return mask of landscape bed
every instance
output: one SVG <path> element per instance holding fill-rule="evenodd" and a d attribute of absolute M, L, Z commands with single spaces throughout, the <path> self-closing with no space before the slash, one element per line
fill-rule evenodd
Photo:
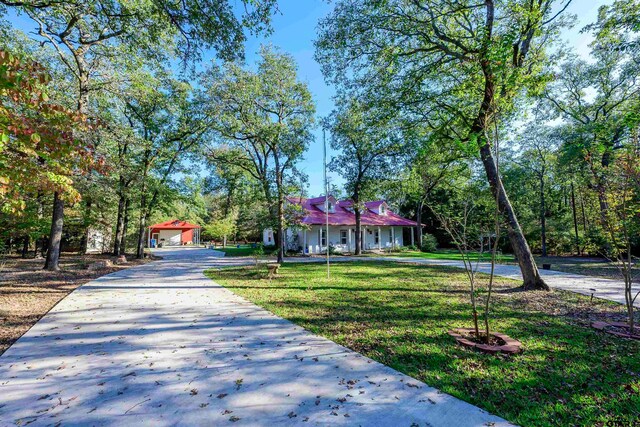
<path fill-rule="evenodd" d="M 276 279 L 266 280 L 266 267 L 239 267 L 207 271 L 208 276 L 223 286 L 278 315 L 347 347 L 517 424 L 529 426 L 565 425 L 632 425 L 640 418 L 640 342 L 623 339 L 591 329 L 590 322 L 596 320 L 623 320 L 623 306 L 563 291 L 521 291 L 515 281 L 497 278 L 491 318 L 492 331 L 505 333 L 523 343 L 524 353 L 510 356 L 492 356 L 461 347 L 446 332 L 451 329 L 471 326 L 468 286 L 462 269 L 391 263 L 361 263 L 343 262 L 332 266 L 331 278 L 327 279 L 325 265 L 285 263 Z"/>
<path fill-rule="evenodd" d="M 24 259 L 16 257 L 8 258 L 0 270 L 0 355 L 8 348 L 64 297 L 81 285 L 104 275 L 120 270 L 145 263 L 157 258 L 146 258 L 142 260 L 138 260 L 131 256 L 126 264 L 117 264 L 96 270 L 89 270 L 89 265 L 101 261 L 116 261 L 117 257 L 109 255 L 86 255 L 64 254 L 60 259 L 61 271 L 47 271 L 42 268 L 44 260 L 40 259 Z"/>

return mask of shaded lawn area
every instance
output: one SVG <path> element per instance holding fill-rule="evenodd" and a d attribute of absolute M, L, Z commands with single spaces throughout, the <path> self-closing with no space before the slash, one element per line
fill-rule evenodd
<path fill-rule="evenodd" d="M 225 287 L 274 313 L 325 337 L 515 423 L 528 426 L 569 425 L 634 425 L 640 417 L 640 342 L 620 339 L 591 329 L 588 325 L 591 319 L 622 319 L 623 306 L 597 299 L 591 303 L 588 297 L 562 291 L 519 291 L 514 281 L 498 278 L 491 323 L 493 328 L 523 342 L 525 350 L 524 354 L 508 357 L 486 355 L 460 347 L 445 333 L 450 328 L 472 326 L 464 270 L 393 263 L 345 263 L 333 264 L 331 280 L 327 280 L 325 265 L 285 263 L 278 278 L 267 281 L 264 267 L 240 267 L 207 271 L 208 276 Z"/>
<path fill-rule="evenodd" d="M 97 270 L 87 270 L 88 265 L 96 261 L 107 260 L 115 261 L 117 257 L 109 255 L 82 255 L 63 253 L 60 259 L 60 266 L 61 270 L 56 272 L 43 270 L 44 259 L 25 259 L 14 257 L 6 258 L 6 263 L 0 270 L 0 355 L 8 348 L 63 298 L 79 286 L 101 276 L 123 269 L 148 262 L 153 259 L 136 260 L 133 255 L 128 255 L 128 263 Z"/>
<path fill-rule="evenodd" d="M 435 252 L 407 251 L 403 252 L 391 252 L 390 255 L 394 256 L 410 258 L 435 259 L 440 260 L 462 260 L 462 257 L 457 250 L 442 249 Z M 490 262 L 491 257 L 490 253 L 471 252 L 469 255 L 471 260 L 478 261 Z M 496 259 L 498 263 L 515 263 L 515 259 L 513 255 L 507 254 L 497 254 Z"/>
<path fill-rule="evenodd" d="M 548 257 L 535 257 L 539 267 L 544 263 L 550 263 L 552 270 L 560 271 L 569 273 L 580 274 L 623 281 L 623 278 L 616 265 L 603 258 L 573 257 L 550 256 Z"/>
<path fill-rule="evenodd" d="M 225 248 L 220 247 L 216 247 L 215 250 L 225 252 L 226 256 L 235 257 L 250 256 L 254 256 L 258 248 L 254 248 L 250 245 L 240 245 L 240 247 L 234 246 L 228 246 Z M 276 253 L 276 249 L 274 245 L 274 247 L 264 247 L 264 255 L 271 255 Z"/>
<path fill-rule="evenodd" d="M 618 269 L 614 264 L 603 258 L 591 257 L 551 256 L 545 257 L 535 256 L 536 262 L 539 268 L 544 264 L 551 264 L 551 270 L 559 271 L 569 273 L 605 278 L 622 281 L 623 279 Z M 417 251 L 393 252 L 389 255 L 407 258 L 445 260 L 463 260 L 460 254 L 457 250 L 447 249 L 441 249 L 436 252 L 428 253 Z M 496 259 L 498 263 L 505 264 L 516 264 L 515 257 L 511 254 L 498 254 Z M 471 252 L 471 259 L 474 261 L 490 262 L 490 253 L 485 253 Z"/>

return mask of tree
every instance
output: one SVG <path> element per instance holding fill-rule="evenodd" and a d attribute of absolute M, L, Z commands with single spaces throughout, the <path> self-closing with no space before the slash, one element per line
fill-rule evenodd
<path fill-rule="evenodd" d="M 516 100 L 525 90 L 536 91 L 545 80 L 542 68 L 546 61 L 544 50 L 562 21 L 557 18 L 570 2 L 547 0 L 521 0 L 470 2 L 462 0 L 394 0 L 382 3 L 372 0 L 356 2 L 345 0 L 339 2 L 331 15 L 320 24 L 321 31 L 317 46 L 317 58 L 322 65 L 326 77 L 347 92 L 366 92 L 368 99 L 377 100 L 386 107 L 402 111 L 403 116 L 429 125 L 452 143 L 461 141 L 472 145 L 479 153 L 491 189 L 498 197 L 501 212 L 507 220 L 509 239 L 518 260 L 526 288 L 548 288 L 540 276 L 528 245 L 497 170 L 491 149 L 491 130 L 500 117 L 506 117 L 513 112 Z M 560 5 L 560 11 L 554 14 L 555 4 Z"/>
<path fill-rule="evenodd" d="M 538 215 L 540 226 L 541 254 L 544 258 L 548 255 L 547 246 L 547 223 L 546 221 L 548 209 L 547 202 L 547 184 L 550 178 L 550 173 L 555 160 L 554 154 L 557 149 L 557 142 L 549 129 L 538 124 L 538 117 L 536 117 L 533 123 L 526 127 L 521 136 L 520 143 L 522 150 L 518 163 L 527 171 L 535 176 L 538 186 L 538 200 L 539 204 Z"/>
<path fill-rule="evenodd" d="M 465 153 L 456 145 L 442 143 L 437 138 L 438 134 L 428 132 L 423 136 L 424 130 L 414 130 L 404 137 L 410 139 L 415 148 L 410 151 L 414 154 L 407 163 L 407 169 L 398 183 L 398 189 L 403 195 L 402 199 L 415 206 L 417 242 L 421 245 L 423 237 L 422 215 L 425 207 L 429 205 L 429 198 L 436 189 L 446 184 L 450 184 L 469 167 L 465 159 Z"/>
<path fill-rule="evenodd" d="M 208 224 L 204 227 L 204 231 L 206 235 L 213 239 L 218 240 L 222 240 L 223 244 L 223 247 L 226 247 L 227 241 L 227 237 L 235 234 L 237 229 L 236 225 L 237 217 L 237 212 L 232 212 L 225 217 L 215 220 Z"/>
<path fill-rule="evenodd" d="M 24 13 L 36 23 L 38 38 L 53 47 L 77 84 L 77 111 L 82 114 L 88 114 L 90 93 L 103 89 L 113 79 L 117 79 L 117 73 L 112 70 L 105 72 L 105 67 L 121 58 L 133 58 L 144 57 L 155 62 L 170 59 L 175 52 L 185 61 L 197 59 L 202 48 L 215 48 L 220 58 L 235 58 L 242 55 L 241 47 L 244 40 L 243 28 L 260 31 L 268 27 L 275 0 L 244 1 L 245 12 L 240 21 L 229 2 L 192 0 L 177 2 L 166 0 L 125 2 L 116 0 L 108 1 L 23 1 L 1 0 L 0 5 L 15 7 L 18 13 Z M 55 254 L 59 253 L 64 213 L 64 197 L 56 195 L 51 223 L 58 224 L 51 229 L 57 233 L 49 239 L 49 250 L 52 254 L 47 268 L 58 269 L 58 260 Z M 91 203 L 86 203 L 87 208 L 91 209 Z"/>
<path fill-rule="evenodd" d="M 346 181 L 345 185 L 352 202 L 356 225 L 355 240 L 355 254 L 360 255 L 362 251 L 361 232 L 361 212 L 365 208 L 364 203 L 369 196 L 373 194 L 380 180 L 384 179 L 392 168 L 392 158 L 399 155 L 402 151 L 402 143 L 399 135 L 394 133 L 392 123 L 393 118 L 382 116 L 380 111 L 370 108 L 355 100 L 343 100 L 338 103 L 338 108 L 326 121 L 325 125 L 331 133 L 331 148 L 341 151 L 330 163 L 331 169 L 340 173 Z"/>
<path fill-rule="evenodd" d="M 640 88 L 640 82 L 637 78 L 637 67 L 627 54 L 614 48 L 596 45 L 592 51 L 596 61 L 591 63 L 572 57 L 562 64 L 557 80 L 550 86 L 545 95 L 549 103 L 556 109 L 567 124 L 562 150 L 565 163 L 574 162 L 583 163 L 591 175 L 591 187 L 597 192 L 600 210 L 600 224 L 604 224 L 607 215 L 608 205 L 606 194 L 608 170 L 615 158 L 615 150 L 623 141 L 627 127 L 627 118 L 633 111 Z"/>
<path fill-rule="evenodd" d="M 604 254 L 614 262 L 624 280 L 624 291 L 628 325 L 632 335 L 635 331 L 634 304 L 640 294 L 640 289 L 634 289 L 634 278 L 636 259 L 633 255 L 632 246 L 640 234 L 640 146 L 637 141 L 637 128 L 632 138 L 621 150 L 618 161 L 612 168 L 611 175 L 607 181 L 606 194 L 609 208 L 604 223 L 604 228 L 608 242 L 608 252 Z"/>
<path fill-rule="evenodd" d="M 137 153 L 136 163 L 140 194 L 136 252 L 136 256 L 141 259 L 144 255 L 145 233 L 149 218 L 156 207 L 171 176 L 180 169 L 186 153 L 192 152 L 200 144 L 202 136 L 207 128 L 207 122 L 192 94 L 192 87 L 187 83 L 173 78 L 167 72 L 161 72 L 155 75 L 141 73 L 133 86 L 124 112 L 132 128 L 141 140 L 141 146 Z"/>
<path fill-rule="evenodd" d="M 228 63 L 222 68 L 215 66 L 203 76 L 203 85 L 207 90 L 201 95 L 212 125 L 211 133 L 219 144 L 209 151 L 209 159 L 216 164 L 232 164 L 244 170 L 260 183 L 271 214 L 272 223 L 276 228 L 276 242 L 278 246 L 278 262 L 282 262 L 284 257 L 285 201 L 289 186 L 299 181 L 296 166 L 312 139 L 311 130 L 314 120 L 315 107 L 307 85 L 298 81 L 295 62 L 291 56 L 269 47 L 260 48 L 260 61 L 255 72 L 244 69 L 240 63 Z"/>
<path fill-rule="evenodd" d="M 78 200 L 80 196 L 73 184 L 72 176 L 92 168 L 97 163 L 92 155 L 93 149 L 78 138 L 78 132 L 91 128 L 84 115 L 69 110 L 59 105 L 48 102 L 47 87 L 50 79 L 43 66 L 5 51 L 0 51 L 0 198 L 3 211 L 18 213 L 26 207 L 26 196 L 54 191 L 54 210 L 62 206 L 59 193 L 63 192 L 70 201 Z M 62 223 L 54 221 L 51 227 L 51 239 L 54 245 L 53 250 L 48 255 L 45 269 L 58 270 L 59 241 Z"/>

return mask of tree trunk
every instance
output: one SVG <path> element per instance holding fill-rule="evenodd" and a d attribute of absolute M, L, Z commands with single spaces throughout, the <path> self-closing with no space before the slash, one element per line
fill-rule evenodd
<path fill-rule="evenodd" d="M 142 188 L 142 191 L 140 205 L 140 214 L 139 218 L 138 231 L 136 253 L 136 259 L 144 259 L 144 241 L 147 218 L 148 214 L 146 209 L 147 203 L 147 199 L 146 188 Z"/>
<path fill-rule="evenodd" d="M 146 213 L 141 212 L 139 223 L 138 232 L 137 244 L 136 253 L 136 259 L 144 259 L 144 245 L 147 217 Z"/>
<path fill-rule="evenodd" d="M 545 257 L 547 256 L 547 250 L 546 227 L 546 209 L 544 189 L 544 176 L 542 173 L 539 178 L 540 182 L 540 188 L 539 186 L 540 194 L 540 214 L 541 236 L 541 246 L 542 256 Z"/>
<path fill-rule="evenodd" d="M 45 236 L 41 235 L 35 240 L 34 259 L 43 259 L 45 256 L 46 241 Z M 43 194 L 40 192 L 38 192 L 37 197 L 37 219 L 40 220 L 44 217 L 44 205 Z M 39 161 L 44 162 L 44 159 L 39 159 Z"/>
<path fill-rule="evenodd" d="M 506 218 L 508 227 L 508 234 L 510 242 L 518 261 L 523 278 L 523 287 L 526 289 L 538 289 L 549 290 L 548 286 L 541 277 L 529 246 L 519 224 L 514 210 L 509 200 L 501 180 L 498 174 L 497 168 L 488 140 L 480 149 L 482 160 L 485 170 L 493 195 L 497 198 L 500 210 Z"/>
<path fill-rule="evenodd" d="M 579 237 L 578 225 L 576 207 L 574 185 L 572 181 L 570 185 L 571 193 L 571 200 L 572 212 L 574 228 L 575 236 L 576 250 L 578 255 L 581 255 L 581 251 Z"/>
<path fill-rule="evenodd" d="M 584 201 L 584 196 L 583 192 L 580 193 L 581 211 L 583 229 L 583 233 L 586 233 L 588 225 L 587 218 L 585 210 Z"/>
<path fill-rule="evenodd" d="M 607 222 L 607 218 L 609 206 L 606 196 L 606 191 L 604 183 L 598 183 L 597 187 L 597 191 L 600 210 L 600 220 L 603 227 L 605 227 Z"/>
<path fill-rule="evenodd" d="M 422 199 L 417 206 L 416 219 L 417 224 L 416 228 L 417 240 L 417 246 L 421 251 L 422 247 L 422 239 L 423 235 L 422 224 L 422 211 L 424 206 L 424 202 Z"/>
<path fill-rule="evenodd" d="M 498 202 L 498 207 L 505 217 L 508 225 L 508 234 L 510 242 L 518 261 L 523 279 L 523 288 L 528 288 L 549 290 L 549 288 L 541 277 L 529 246 L 519 224 L 514 210 L 509 200 L 498 172 L 498 168 L 492 152 L 490 142 L 485 135 L 487 124 L 491 122 L 494 106 L 495 90 L 495 77 L 492 70 L 490 61 L 487 57 L 489 46 L 493 41 L 491 40 L 494 20 L 494 3 L 487 0 L 486 37 L 483 47 L 481 66 L 485 81 L 483 99 L 476 117 L 470 129 L 470 136 L 477 139 L 484 168 L 494 197 Z"/>
<path fill-rule="evenodd" d="M 362 238 L 361 240 L 362 235 L 361 230 L 362 232 L 361 221 L 361 214 L 359 209 L 354 202 L 355 225 L 355 255 L 362 255 Z"/>
<path fill-rule="evenodd" d="M 47 256 L 44 268 L 51 271 L 59 271 L 59 260 L 63 226 L 64 210 L 64 202 L 60 197 L 58 192 L 54 192 L 54 196 L 51 228 L 48 246 Z"/>
<path fill-rule="evenodd" d="M 113 255 L 117 256 L 120 255 L 121 251 L 122 236 L 124 227 L 125 205 L 125 200 L 124 196 L 121 191 L 119 196 L 117 216 L 116 225 L 115 236 L 113 250 Z"/>
<path fill-rule="evenodd" d="M 278 217 L 277 226 L 277 235 L 278 249 L 277 262 L 282 263 L 284 259 L 285 236 L 284 235 L 284 204 L 283 197 L 279 194 L 278 199 L 277 213 Z M 281 190 L 278 189 L 280 194 Z"/>
<path fill-rule="evenodd" d="M 129 198 L 126 198 L 125 203 L 124 215 L 124 219 L 121 239 L 119 251 L 118 255 L 122 255 L 126 254 L 126 238 L 128 229 L 130 213 L 130 202 Z"/>
<path fill-rule="evenodd" d="M 29 251 L 30 241 L 30 237 L 31 236 L 27 235 L 23 238 L 23 244 L 21 256 L 23 258 L 27 258 L 28 253 Z"/>
<path fill-rule="evenodd" d="M 88 246 L 89 230 L 91 213 L 92 201 L 91 197 L 86 197 L 85 202 L 85 208 L 83 218 L 83 234 L 81 239 L 80 248 L 80 254 L 86 254 Z"/>

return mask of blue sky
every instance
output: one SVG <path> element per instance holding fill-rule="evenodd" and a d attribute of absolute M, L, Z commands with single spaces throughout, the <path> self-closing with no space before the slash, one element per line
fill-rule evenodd
<path fill-rule="evenodd" d="M 325 84 L 319 65 L 314 59 L 314 41 L 316 37 L 316 31 L 319 20 L 329 14 L 333 6 L 325 0 L 278 0 L 279 13 L 274 16 L 273 23 L 273 33 L 268 37 L 251 37 L 246 45 L 246 57 L 248 64 L 256 61 L 256 54 L 261 44 L 270 43 L 293 56 L 298 64 L 299 72 L 299 79 L 307 83 L 316 103 L 317 123 L 320 118 L 328 115 L 333 107 L 332 97 L 334 93 L 333 89 Z M 315 140 L 310 147 L 299 167 L 309 176 L 309 186 L 308 195 L 317 195 L 324 193 L 323 186 L 323 163 L 322 132 L 319 126 L 315 129 Z M 330 177 L 332 183 L 341 182 L 339 176 L 334 174 Z M 327 136 L 327 149 L 329 158 L 331 153 Z"/>
<path fill-rule="evenodd" d="M 279 12 L 273 17 L 273 31 L 270 36 L 250 37 L 246 44 L 246 56 L 248 65 L 256 61 L 256 54 L 261 44 L 270 43 L 293 56 L 297 62 L 299 70 L 299 78 L 303 81 L 307 82 L 316 102 L 318 119 L 329 114 L 333 107 L 332 97 L 335 91 L 325 83 L 319 65 L 314 59 L 314 43 L 318 21 L 329 14 L 334 5 L 326 0 L 278 0 Z M 581 34 L 580 29 L 597 18 L 598 6 L 609 3 L 613 0 L 574 0 L 566 12 L 576 15 L 578 19 L 575 27 L 564 31 L 563 39 L 582 56 L 588 56 L 591 37 L 587 34 Z M 318 126 L 314 132 L 315 138 L 299 167 L 309 176 L 308 195 L 318 195 L 323 193 L 322 132 Z M 15 27 L 29 32 L 35 25 L 27 18 L 9 15 L 9 19 Z M 339 185 L 342 181 L 338 175 L 330 172 L 330 181 Z M 332 154 L 331 149 L 327 146 L 329 158 Z"/>
<path fill-rule="evenodd" d="M 315 40 L 318 21 L 327 15 L 333 8 L 332 4 L 322 0 L 279 0 L 280 13 L 275 16 L 273 22 L 273 33 L 268 37 L 250 38 L 246 46 L 248 63 L 255 61 L 255 55 L 261 43 L 270 43 L 293 55 L 299 65 L 299 78 L 307 82 L 316 102 L 318 118 L 328 115 L 333 107 L 332 97 L 335 91 L 325 84 L 319 65 L 313 58 L 314 48 L 313 41 Z M 577 22 L 574 28 L 565 31 L 563 37 L 569 46 L 573 46 L 580 55 L 588 56 L 591 37 L 587 34 L 581 34 L 579 29 L 596 20 L 598 7 L 604 4 L 609 4 L 612 0 L 574 0 L 566 12 L 577 15 Z M 301 164 L 301 168 L 309 177 L 308 195 L 318 195 L 323 193 L 322 142 L 322 131 L 318 128 L 315 132 L 315 139 Z M 331 183 L 342 183 L 338 174 L 330 173 Z M 327 147 L 329 158 L 332 154 L 330 147 Z"/>

